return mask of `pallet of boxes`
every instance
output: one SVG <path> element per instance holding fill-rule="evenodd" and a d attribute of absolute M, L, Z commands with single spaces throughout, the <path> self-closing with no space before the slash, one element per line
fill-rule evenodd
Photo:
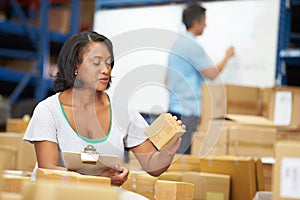
<path fill-rule="evenodd" d="M 201 171 L 210 172 L 226 173 L 231 175 L 231 180 L 230 199 L 248 199 L 259 198 L 257 192 L 266 191 L 264 195 L 271 199 L 272 194 L 277 194 L 276 199 L 287 199 L 277 195 L 279 187 L 273 187 L 279 182 L 274 182 L 274 177 L 279 176 L 273 172 L 274 166 L 278 164 L 276 154 L 278 154 L 277 143 L 288 140 L 300 140 L 300 103 L 300 88 L 294 87 L 275 87 L 265 88 L 225 84 L 206 84 L 202 86 L 202 112 L 200 125 L 194 134 L 192 146 L 192 155 L 201 157 L 206 156 L 201 159 Z M 234 168 L 235 165 L 245 165 L 245 171 L 238 171 L 242 168 Z M 246 185 L 236 181 L 242 179 L 248 179 Z M 231 166 L 230 162 L 237 164 Z M 218 166 L 223 166 L 221 170 Z"/>
<path fill-rule="evenodd" d="M 1 190 L 4 197 L 1 199 L 22 199 L 23 185 L 30 182 L 30 176 L 36 162 L 36 158 L 34 149 L 33 145 L 27 142 L 23 141 L 23 136 L 29 122 L 29 118 L 26 116 L 23 118 L 17 118 L 7 119 L 5 132 L 0 132 L 0 155 L 7 155 L 7 159 L 3 162 L 2 177 L 2 185 Z"/>

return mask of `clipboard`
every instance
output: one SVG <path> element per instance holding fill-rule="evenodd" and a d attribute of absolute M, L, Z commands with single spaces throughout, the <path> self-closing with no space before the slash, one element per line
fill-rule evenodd
<path fill-rule="evenodd" d="M 116 169 L 116 165 L 117 167 L 119 163 L 119 159 L 118 156 L 114 155 L 108 155 L 97 153 L 95 147 L 91 146 L 93 145 L 88 145 L 84 150 L 82 153 L 78 152 L 74 152 L 66 151 L 62 152 L 66 165 L 67 168 L 73 171 L 75 171 L 81 174 L 86 175 L 98 175 L 103 171 L 110 168 Z"/>

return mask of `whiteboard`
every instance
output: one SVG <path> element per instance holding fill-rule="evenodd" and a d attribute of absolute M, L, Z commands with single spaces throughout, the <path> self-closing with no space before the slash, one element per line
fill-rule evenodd
<path fill-rule="evenodd" d="M 114 44 L 115 66 L 112 73 L 112 84 L 109 90 L 110 94 L 123 93 L 124 100 L 134 103 L 139 112 L 156 114 L 167 111 L 168 89 L 164 83 L 164 79 L 166 71 L 168 53 L 177 36 L 186 30 L 180 20 L 184 4 L 171 4 L 167 5 L 127 8 L 122 8 L 96 11 L 94 19 L 94 30 L 110 38 Z M 279 0 L 242 0 L 237 1 L 206 2 L 202 4 L 207 10 L 206 28 L 202 36 L 196 38 L 214 62 L 218 63 L 224 55 L 227 48 L 232 45 L 235 47 L 236 53 L 215 82 L 220 82 L 250 86 L 265 87 L 274 86 L 275 82 L 276 56 L 279 13 Z"/>

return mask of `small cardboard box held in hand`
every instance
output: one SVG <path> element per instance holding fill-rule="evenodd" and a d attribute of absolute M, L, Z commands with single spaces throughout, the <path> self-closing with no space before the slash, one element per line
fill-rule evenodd
<path fill-rule="evenodd" d="M 169 113 L 162 113 L 145 131 L 145 135 L 149 137 L 150 141 L 155 145 L 158 150 L 161 150 L 167 147 L 172 144 L 180 137 L 185 133 L 185 129 L 184 129 L 179 125 L 174 117 Z"/>

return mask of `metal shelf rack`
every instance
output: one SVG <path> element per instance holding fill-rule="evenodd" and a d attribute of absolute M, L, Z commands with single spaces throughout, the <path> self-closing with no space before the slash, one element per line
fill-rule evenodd
<path fill-rule="evenodd" d="M 27 24 L 27 18 L 17 0 L 9 0 L 10 3 L 14 11 L 21 23 L 15 23 L 8 20 L 0 21 L 0 34 L 2 39 L 0 51 L 0 57 L 22 59 L 27 59 L 35 61 L 34 64 L 28 72 L 21 72 L 0 66 L 0 80 L 18 84 L 9 97 L 9 103 L 11 107 L 16 103 L 26 86 L 30 85 L 35 87 L 35 100 L 39 101 L 45 98 L 49 90 L 52 90 L 52 82 L 54 81 L 45 75 L 45 70 L 48 64 L 50 53 L 50 46 L 53 44 L 60 45 L 71 35 L 79 31 L 80 0 L 70 0 L 70 32 L 65 34 L 51 31 L 48 29 L 49 17 L 49 10 L 51 5 L 50 0 L 46 0 L 40 1 L 40 22 L 38 27 L 34 27 Z"/>
<path fill-rule="evenodd" d="M 287 85 L 288 83 L 287 71 L 288 65 L 299 66 L 300 68 L 300 47 L 295 47 L 291 48 L 289 45 L 291 40 L 296 41 L 300 43 L 300 32 L 298 33 L 292 32 L 292 10 L 293 6 L 300 6 L 300 0 L 280 0 L 280 14 L 279 23 L 278 46 L 277 53 L 276 76 L 276 85 Z"/>

